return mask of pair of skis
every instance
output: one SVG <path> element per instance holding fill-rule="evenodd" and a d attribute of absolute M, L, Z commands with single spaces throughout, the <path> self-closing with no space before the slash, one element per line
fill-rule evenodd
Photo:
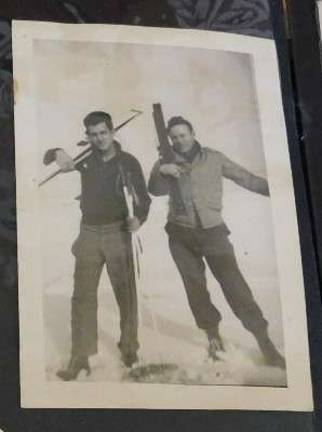
<path fill-rule="evenodd" d="M 162 354 L 159 352 L 159 358 L 157 363 L 148 363 L 144 361 L 141 361 L 133 365 L 126 376 L 126 378 L 129 378 L 134 381 L 139 382 L 149 381 L 150 378 L 153 377 L 171 373 L 176 373 L 178 367 L 176 364 L 164 362 Z M 131 244 L 134 269 L 135 285 L 138 288 L 141 274 L 140 261 L 143 250 L 139 234 L 135 231 L 132 235 Z M 120 167 L 122 179 L 123 191 L 128 211 L 128 216 L 130 219 L 134 217 L 134 211 L 136 195 L 132 184 L 129 178 L 126 178 L 125 174 L 121 167 Z M 160 340 L 160 333 L 157 319 L 150 304 L 147 308 L 150 311 L 152 324 L 152 330 L 155 334 L 156 340 Z M 149 296 L 143 296 L 142 294 L 141 298 L 145 298 L 145 302 Z"/>

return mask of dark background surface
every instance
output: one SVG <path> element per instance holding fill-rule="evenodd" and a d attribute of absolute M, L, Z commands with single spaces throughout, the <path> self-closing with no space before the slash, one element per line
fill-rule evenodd
<path fill-rule="evenodd" d="M 319 191 L 322 171 L 319 167 L 319 140 L 321 126 L 316 125 L 317 113 L 320 113 L 322 100 L 316 86 L 321 84 L 317 33 L 314 27 L 314 0 L 292 0 L 290 7 L 290 26 L 295 42 L 290 48 L 285 37 L 281 1 L 271 0 L 271 17 L 267 0 L 100 0 L 2 0 L 0 7 L 0 335 L 0 426 L 5 432 L 81 431 L 101 431 L 107 428 L 112 431 L 147 431 L 151 430 L 182 431 L 217 431 L 303 432 L 322 429 L 320 419 L 322 415 L 321 388 L 321 348 L 322 339 L 321 324 L 322 318 L 319 288 L 319 275 L 316 257 L 322 248 L 322 230 L 316 222 L 321 219 L 322 206 L 319 202 Z M 15 206 L 14 144 L 12 89 L 12 66 L 10 24 L 12 19 L 46 20 L 77 23 L 90 22 L 195 28 L 234 32 L 264 37 L 275 37 L 279 54 L 284 104 L 295 187 L 309 318 L 310 344 L 316 408 L 316 415 L 301 413 L 173 411 L 113 410 L 28 410 L 19 408 L 19 352 Z M 293 49 L 296 77 L 289 67 L 289 48 Z M 296 88 L 299 101 L 296 106 L 293 95 Z M 304 134 L 305 148 L 299 139 Z M 307 200 L 307 192 L 312 193 Z"/>
<path fill-rule="evenodd" d="M 300 134 L 300 148 L 306 180 L 306 185 L 308 192 L 308 202 L 312 225 L 314 247 L 317 260 L 317 270 L 320 290 L 321 290 L 322 250 L 322 143 L 322 90 L 321 45 L 318 27 L 317 6 L 315 0 L 288 0 L 288 27 L 292 42 L 290 55 L 293 68 L 294 83 L 297 96 L 297 117 Z M 314 382 L 316 411 L 315 415 L 319 426 L 318 430 L 322 430 L 322 401 L 321 396 L 322 389 L 321 384 L 322 376 L 321 321 L 320 308 L 316 308 L 312 302 L 319 302 L 319 291 L 314 292 L 312 285 L 306 285 L 309 315 L 309 325 L 311 348 L 311 366 Z"/>

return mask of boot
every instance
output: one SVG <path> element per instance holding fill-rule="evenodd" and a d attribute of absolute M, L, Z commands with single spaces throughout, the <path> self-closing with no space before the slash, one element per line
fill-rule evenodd
<path fill-rule="evenodd" d="M 122 353 L 121 357 L 122 361 L 126 367 L 131 368 L 137 361 L 138 363 L 138 357 L 136 352 L 129 352 L 125 353 Z"/>
<path fill-rule="evenodd" d="M 209 330 L 206 331 L 209 342 L 208 350 L 208 354 L 210 358 L 214 361 L 217 361 L 221 359 L 217 356 L 218 351 L 225 351 L 223 342 L 221 336 L 220 337 L 218 326 L 217 328 Z"/>
<path fill-rule="evenodd" d="M 284 357 L 280 354 L 271 340 L 267 332 L 266 331 L 261 334 L 254 335 L 256 339 L 260 349 L 265 359 L 266 365 L 274 367 L 278 367 L 282 369 L 286 369 L 286 363 Z"/>
<path fill-rule="evenodd" d="M 67 369 L 58 371 L 56 375 L 64 381 L 69 381 L 76 380 L 79 374 L 83 369 L 87 372 L 87 377 L 91 372 L 87 356 L 72 356 L 68 366 Z"/>

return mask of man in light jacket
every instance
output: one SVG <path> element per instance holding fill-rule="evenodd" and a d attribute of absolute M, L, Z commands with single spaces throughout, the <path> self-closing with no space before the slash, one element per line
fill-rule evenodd
<path fill-rule="evenodd" d="M 222 208 L 223 178 L 228 178 L 244 188 L 264 196 L 270 196 L 267 180 L 254 175 L 230 160 L 222 153 L 200 145 L 196 140 L 193 127 L 190 122 L 181 117 L 172 117 L 168 123 L 168 133 L 171 139 L 175 156 L 175 163 L 165 164 L 158 160 L 152 170 L 148 187 L 150 193 L 155 196 L 169 195 L 169 212 L 166 226 L 171 254 L 182 278 L 191 310 L 198 327 L 204 330 L 209 340 L 208 353 L 213 360 L 218 360 L 217 352 L 225 350 L 219 331 L 219 324 L 221 320 L 221 314 L 211 301 L 206 282 L 204 260 L 221 287 L 226 298 L 235 315 L 239 318 L 246 329 L 253 333 L 264 356 L 266 363 L 272 366 L 285 368 L 285 360 L 275 347 L 268 334 L 268 323 L 255 300 L 249 287 L 239 269 L 233 247 L 229 240 L 230 232 L 224 222 L 221 214 Z M 177 179 L 186 212 L 177 212 L 168 179 L 172 177 Z"/>

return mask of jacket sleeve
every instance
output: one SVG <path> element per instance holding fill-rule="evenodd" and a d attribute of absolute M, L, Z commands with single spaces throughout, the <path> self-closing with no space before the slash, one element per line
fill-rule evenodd
<path fill-rule="evenodd" d="M 268 181 L 261 177 L 255 175 L 249 172 L 244 168 L 232 161 L 228 158 L 222 154 L 222 162 L 223 176 L 233 181 L 239 185 L 251 191 L 265 196 L 269 196 L 269 190 Z"/>
<path fill-rule="evenodd" d="M 148 193 L 146 183 L 142 169 L 140 163 L 133 157 L 131 165 L 132 165 L 131 174 L 132 191 L 134 196 L 134 214 L 140 221 L 142 225 L 147 219 L 151 203 L 151 199 Z"/>
<path fill-rule="evenodd" d="M 151 172 L 148 185 L 148 189 L 151 194 L 155 196 L 161 196 L 168 195 L 169 193 L 169 184 L 166 177 L 162 176 L 162 175 L 159 170 L 161 165 L 160 161 L 157 161 L 154 165 Z"/>

